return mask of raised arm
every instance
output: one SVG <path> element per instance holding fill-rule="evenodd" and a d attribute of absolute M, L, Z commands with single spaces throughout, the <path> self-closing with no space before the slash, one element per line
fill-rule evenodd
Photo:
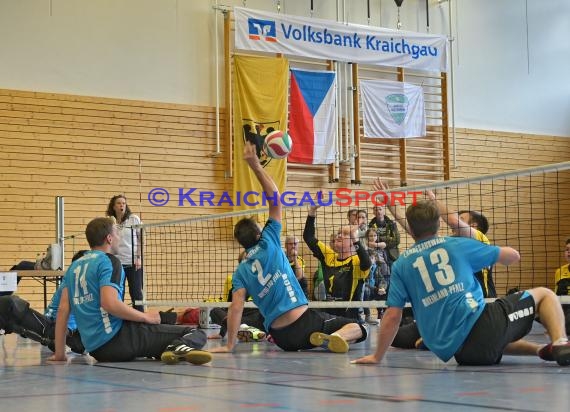
<path fill-rule="evenodd" d="M 256 153 L 256 149 L 255 145 L 249 142 L 245 142 L 243 157 L 255 175 L 268 199 L 272 199 L 269 202 L 269 217 L 281 223 L 282 207 L 279 197 L 279 193 L 275 183 L 271 177 L 262 166 Z"/>
<path fill-rule="evenodd" d="M 318 240 L 315 235 L 315 224 L 316 214 L 319 206 L 310 206 L 303 233 L 303 239 L 309 248 L 318 259 L 322 258 L 322 254 L 318 246 Z"/>
<path fill-rule="evenodd" d="M 456 212 L 452 212 L 448 211 L 447 206 L 442 202 L 437 199 L 434 193 L 430 189 L 426 193 L 428 198 L 436 202 L 439 211 L 442 218 L 447 224 L 454 232 L 458 236 L 472 238 L 476 238 L 476 234 L 475 229 L 470 226 L 470 225 L 459 218 L 459 214 Z"/>

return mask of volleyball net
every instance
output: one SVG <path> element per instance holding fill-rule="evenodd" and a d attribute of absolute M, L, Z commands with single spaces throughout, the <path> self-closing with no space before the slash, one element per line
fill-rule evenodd
<path fill-rule="evenodd" d="M 427 185 L 391 189 L 377 194 L 371 187 L 341 192 L 337 190 L 324 191 L 321 202 L 327 205 L 317 210 L 316 237 L 328 245 L 331 235 L 337 234 L 340 227 L 348 224 L 347 212 L 351 209 L 365 210 L 368 214 L 367 223 L 373 218 L 373 197 L 376 203 L 395 202 L 402 211 L 416 199 L 423 199 L 427 189 L 435 192 L 438 200 L 446 205 L 449 211 L 470 210 L 482 213 L 490 221 L 487 236 L 492 244 L 514 247 L 522 254 L 520 263 L 505 267 L 498 265 L 492 269 L 498 296 L 504 295 L 512 288 L 523 289 L 539 286 L 554 288 L 554 274 L 556 269 L 565 263 L 563 252 L 565 242 L 570 236 L 570 161 L 511 172 L 435 183 Z M 233 225 L 241 217 L 252 217 L 263 225 L 267 217 L 267 209 L 263 209 L 140 225 L 144 235 L 143 257 L 145 305 L 162 307 L 213 306 L 226 306 L 227 280 L 236 268 L 241 249 L 233 237 Z M 299 254 L 305 261 L 304 273 L 309 286 L 310 298 L 314 298 L 313 291 L 318 262 L 303 241 L 302 236 L 310 203 L 306 196 L 291 194 L 283 203 L 292 205 L 283 208 L 282 246 L 288 234 L 299 238 Z M 339 302 L 310 302 L 314 307 L 341 306 L 380 306 L 373 302 L 353 302 L 346 304 Z M 403 251 L 413 244 L 413 239 L 399 226 L 400 236 L 399 250 Z M 443 222 L 440 231 L 443 236 L 451 234 L 450 229 Z"/>

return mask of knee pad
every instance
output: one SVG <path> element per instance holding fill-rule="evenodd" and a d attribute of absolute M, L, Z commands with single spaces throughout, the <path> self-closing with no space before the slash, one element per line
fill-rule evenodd
<path fill-rule="evenodd" d="M 181 337 L 182 340 L 186 345 L 195 349 L 200 349 L 204 347 L 207 342 L 207 335 L 203 330 L 199 329 L 193 329 Z"/>

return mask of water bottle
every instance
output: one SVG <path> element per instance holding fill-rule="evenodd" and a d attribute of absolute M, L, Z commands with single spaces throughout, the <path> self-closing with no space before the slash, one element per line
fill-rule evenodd
<path fill-rule="evenodd" d="M 41 267 L 42 256 L 41 253 L 38 253 L 36 257 L 34 268 L 35 270 L 39 270 L 43 269 Z"/>

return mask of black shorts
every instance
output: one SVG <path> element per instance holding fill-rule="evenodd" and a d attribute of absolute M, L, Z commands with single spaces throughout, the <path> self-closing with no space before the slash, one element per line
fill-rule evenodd
<path fill-rule="evenodd" d="M 131 361 L 138 357 L 160 358 L 162 353 L 168 345 L 183 343 L 196 349 L 200 349 L 207 343 L 207 336 L 203 330 L 182 325 L 150 324 L 128 321 L 123 321 L 123 325 L 114 337 L 100 347 L 90 353 L 98 362 L 120 362 Z"/>
<path fill-rule="evenodd" d="M 501 360 L 505 347 L 510 343 L 521 339 L 530 332 L 535 318 L 535 301 L 530 293 L 524 291 L 507 296 L 487 305 L 460 349 L 454 356 L 457 362 L 462 365 L 489 365 L 498 364 Z"/>
<path fill-rule="evenodd" d="M 331 334 L 337 331 L 347 324 L 354 323 L 358 323 L 353 319 L 332 315 L 328 313 L 315 310 L 309 308 L 293 323 L 285 327 L 276 329 L 270 328 L 269 333 L 279 347 L 286 351 L 294 351 L 304 349 L 310 349 L 316 347 L 310 343 L 310 335 L 314 332 L 322 332 L 326 334 Z M 367 335 L 367 330 L 361 325 L 359 325 L 362 331 L 362 336 L 357 342 L 365 341 Z"/>

